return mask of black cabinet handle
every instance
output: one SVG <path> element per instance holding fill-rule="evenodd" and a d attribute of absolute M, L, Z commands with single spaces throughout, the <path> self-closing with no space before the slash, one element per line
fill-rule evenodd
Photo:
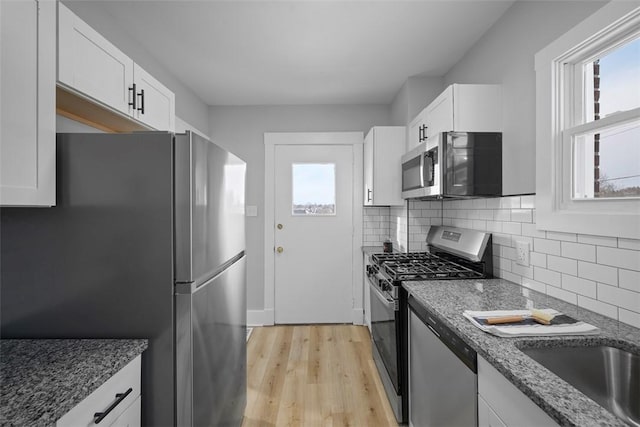
<path fill-rule="evenodd" d="M 137 95 L 141 97 L 141 100 L 140 107 L 138 107 L 138 111 L 140 111 L 142 115 L 143 113 L 144 115 L 144 89 L 141 89 L 140 93 Z"/>
<path fill-rule="evenodd" d="M 136 89 L 136 84 L 134 83 L 128 90 L 128 91 L 133 94 L 131 95 L 132 101 L 128 102 L 128 105 L 132 107 L 135 111 L 136 109 L 136 96 L 137 98 Z"/>
<path fill-rule="evenodd" d="M 372 191 L 371 189 L 367 189 L 367 202 L 372 201 L 371 195 Z"/>
<path fill-rule="evenodd" d="M 134 389 L 130 388 L 124 393 L 118 393 L 115 395 L 116 399 L 105 411 L 101 412 L 96 412 L 94 415 L 94 423 L 97 424 L 101 422 L 108 414 L 130 394 Z"/>

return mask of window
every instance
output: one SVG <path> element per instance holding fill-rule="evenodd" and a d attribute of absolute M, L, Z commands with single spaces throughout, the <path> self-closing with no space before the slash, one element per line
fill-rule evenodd
<path fill-rule="evenodd" d="M 302 163 L 302 164 L 292 164 L 292 215 L 297 216 L 336 215 L 335 195 L 336 193 L 335 182 L 335 163 L 322 164 Z"/>
<path fill-rule="evenodd" d="M 640 121 L 633 112 L 640 107 L 640 37 L 634 34 L 634 38 L 618 43 L 607 43 L 604 51 L 593 56 L 583 50 L 578 53 L 578 59 L 569 60 L 564 66 L 563 77 L 569 89 L 563 106 L 570 115 L 566 122 L 571 124 L 564 130 L 563 144 L 569 144 L 565 149 L 571 151 L 572 200 L 622 197 L 640 197 Z M 570 103 L 576 106 L 572 114 Z"/>
<path fill-rule="evenodd" d="M 538 53 L 536 57 L 536 142 L 536 171 L 537 225 L 539 229 L 601 235 L 640 238 L 640 9 L 629 2 L 611 2 Z"/>

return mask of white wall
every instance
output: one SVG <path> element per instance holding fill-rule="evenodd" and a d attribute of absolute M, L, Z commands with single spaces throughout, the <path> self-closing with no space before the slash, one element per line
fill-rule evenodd
<path fill-rule="evenodd" d="M 208 107 L 195 93 L 172 74 L 153 57 L 120 26 L 113 17 L 103 10 L 97 2 L 85 1 L 63 1 L 67 6 L 82 19 L 162 83 L 175 93 L 176 111 L 176 116 L 194 126 L 199 130 L 206 132 L 208 128 Z M 175 58 L 176 62 L 181 59 Z"/>
<path fill-rule="evenodd" d="M 603 6 L 607 2 L 589 1 L 565 1 L 559 2 L 541 1 L 517 1 L 503 15 L 444 77 L 447 85 L 454 83 L 501 83 L 503 88 L 503 141 L 504 145 L 503 156 L 503 194 L 526 194 L 535 192 L 535 84 L 534 57 L 535 53 Z"/>
<path fill-rule="evenodd" d="M 264 306 L 264 154 L 264 132 L 360 131 L 367 132 L 373 125 L 390 125 L 390 107 L 386 105 L 324 105 L 322 106 L 258 106 L 236 107 L 213 106 L 209 108 L 209 133 L 213 141 L 231 151 L 247 162 L 247 187 L 246 204 L 258 206 L 258 217 L 247 217 L 247 250 L 248 310 L 262 310 Z"/>
<path fill-rule="evenodd" d="M 445 89 L 444 81 L 444 77 L 422 77 L 415 76 L 407 78 L 403 85 L 394 98 L 391 104 L 391 115 L 392 125 L 403 126 L 407 126 L 419 112 L 420 112 Z M 407 149 L 411 148 L 407 142 Z"/>

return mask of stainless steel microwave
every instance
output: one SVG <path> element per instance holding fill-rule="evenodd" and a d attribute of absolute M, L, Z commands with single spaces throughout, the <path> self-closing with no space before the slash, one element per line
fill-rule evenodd
<path fill-rule="evenodd" d="M 445 132 L 433 135 L 424 142 L 402 156 L 402 195 L 404 199 L 424 198 L 502 196 L 502 134 L 494 132 Z"/>

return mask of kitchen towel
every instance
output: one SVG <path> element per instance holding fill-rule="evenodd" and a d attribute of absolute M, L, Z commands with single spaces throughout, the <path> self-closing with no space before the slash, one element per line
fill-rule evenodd
<path fill-rule="evenodd" d="M 527 317 L 531 316 L 531 310 L 506 310 L 484 311 L 464 311 L 463 316 L 468 319 L 471 323 L 480 329 L 491 334 L 501 337 L 536 336 L 579 335 L 591 335 L 598 334 L 600 331 L 597 327 L 562 314 L 552 309 L 543 309 L 544 312 L 552 315 L 562 322 L 552 321 L 552 325 L 545 325 L 537 323 L 530 319 L 526 319 L 521 322 L 491 325 L 486 323 L 485 319 L 493 317 L 516 316 L 522 316 Z"/>

